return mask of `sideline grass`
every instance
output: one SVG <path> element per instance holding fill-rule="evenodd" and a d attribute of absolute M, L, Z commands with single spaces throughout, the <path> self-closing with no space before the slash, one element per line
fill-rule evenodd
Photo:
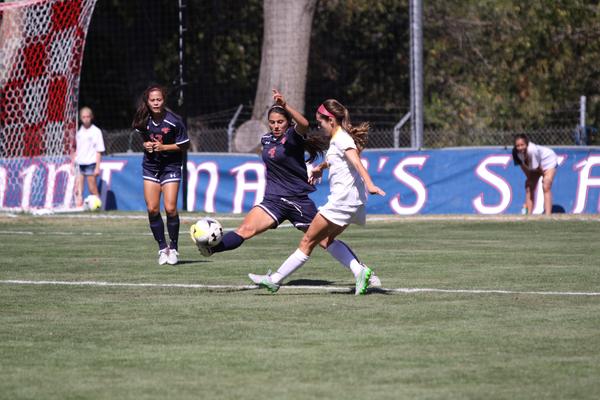
<path fill-rule="evenodd" d="M 79 398 L 104 399 L 178 398 L 244 399 L 261 397 L 298 399 L 349 398 L 391 399 L 406 398 L 564 398 L 593 399 L 600 391 L 600 298 L 523 295 L 440 294 L 434 293 L 355 296 L 311 291 L 282 291 L 272 296 L 260 291 L 209 292 L 195 289 L 0 285 L 0 399 L 44 398 L 49 399 Z M 385 287 L 415 287 L 567 291 L 598 291 L 600 248 L 593 243 L 600 229 L 599 221 L 533 220 L 525 222 L 401 220 L 368 224 L 367 228 L 352 228 L 342 236 L 381 277 Z M 156 249 L 144 220 L 66 218 L 0 217 L 1 262 L 0 279 L 186 283 L 247 285 L 246 273 L 275 268 L 295 247 L 301 235 L 293 229 L 275 230 L 253 239 L 234 252 L 202 258 L 188 241 L 182 226 L 182 264 L 176 267 L 156 266 Z M 352 276 L 319 249 L 306 266 L 292 277 L 291 284 L 352 286 Z M 236 221 L 223 221 L 226 226 L 233 227 Z"/>

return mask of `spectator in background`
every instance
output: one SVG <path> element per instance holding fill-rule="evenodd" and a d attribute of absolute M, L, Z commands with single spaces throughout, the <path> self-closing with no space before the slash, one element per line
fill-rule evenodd
<path fill-rule="evenodd" d="M 552 211 L 552 194 L 551 189 L 558 165 L 558 159 L 556 153 L 548 147 L 540 146 L 530 142 L 528 136 L 524 134 L 517 134 L 514 139 L 514 145 L 512 153 L 513 159 L 515 165 L 520 165 L 526 177 L 525 188 L 526 195 L 525 202 L 527 213 L 531 213 L 534 205 L 534 197 L 538 182 L 541 176 L 544 196 L 544 211 L 546 215 L 550 215 Z"/>
<path fill-rule="evenodd" d="M 104 143 L 101 130 L 92 123 L 94 116 L 92 110 L 88 107 L 83 107 L 80 111 L 81 126 L 76 134 L 76 153 L 74 161 L 78 170 L 76 186 L 76 205 L 80 208 L 83 204 L 84 181 L 87 181 L 88 189 L 89 193 L 99 197 L 99 194 L 96 180 L 99 173 L 102 154 L 105 150 Z"/>

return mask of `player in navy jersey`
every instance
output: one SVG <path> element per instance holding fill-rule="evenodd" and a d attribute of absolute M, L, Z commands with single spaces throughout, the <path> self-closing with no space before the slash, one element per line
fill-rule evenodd
<path fill-rule="evenodd" d="M 329 249 L 341 241 L 335 239 L 352 223 L 364 225 L 366 221 L 365 211 L 367 199 L 367 192 L 371 194 L 385 195 L 385 192 L 374 184 L 368 172 L 360 160 L 360 153 L 366 145 L 369 128 L 369 123 L 363 123 L 356 126 L 351 124 L 348 110 L 336 100 L 328 99 L 318 109 L 316 115 L 317 121 L 325 137 L 331 137 L 325 160 L 318 166 L 313 168 L 309 183 L 321 177 L 323 169 L 330 168 L 329 178 L 330 192 L 327 203 L 319 209 L 299 244 L 298 249 L 288 257 L 275 273 L 269 272 L 265 275 L 249 274 L 249 278 L 255 283 L 273 293 L 277 292 L 282 281 L 307 262 L 314 248 L 318 245 Z M 374 273 L 371 269 L 357 260 L 353 253 L 354 258 L 348 266 L 355 276 L 355 295 L 361 295 L 366 293 L 368 286 L 373 285 L 371 278 Z"/>
<path fill-rule="evenodd" d="M 189 144 L 189 139 L 184 125 L 179 117 L 166 108 L 166 90 L 160 86 L 154 85 L 149 87 L 144 91 L 133 120 L 133 127 L 143 138 L 144 155 L 142 164 L 144 188 L 144 196 L 147 208 L 150 228 L 159 247 L 158 257 L 158 263 L 162 265 L 167 263 L 173 265 L 178 263 L 178 239 L 180 223 L 177 208 L 177 201 L 182 171 L 182 151 L 186 150 Z M 170 240 L 167 245 L 162 217 L 160 213 L 160 201 L 162 193 L 164 208 L 167 215 L 167 228 Z"/>
<path fill-rule="evenodd" d="M 238 247 L 245 241 L 270 229 L 274 229 L 285 220 L 289 220 L 298 230 L 306 231 L 318 210 L 308 194 L 316 190 L 314 185 L 310 184 L 306 165 L 322 155 L 328 146 L 328 141 L 321 136 L 307 137 L 309 123 L 304 116 L 287 103 L 283 95 L 276 90 L 273 90 L 274 105 L 270 108 L 267 114 L 270 131 L 262 136 L 261 140 L 263 161 L 266 167 L 266 187 L 263 201 L 251 209 L 240 226 L 234 231 L 228 232 L 217 246 L 211 248 L 201 245 L 197 247 L 203 255 L 209 256 L 214 253 L 232 250 Z M 348 269 L 355 263 L 360 263 L 350 248 L 343 241 L 335 240 L 327 246 L 323 243 L 322 247 L 326 248 L 328 252 Z M 380 285 L 379 279 L 373 274 L 371 282 L 372 287 Z M 308 152 L 309 158 L 305 161 L 305 152 Z"/>

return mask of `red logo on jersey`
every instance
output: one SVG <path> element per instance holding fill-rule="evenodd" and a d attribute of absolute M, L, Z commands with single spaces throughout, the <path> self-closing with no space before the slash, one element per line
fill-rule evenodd
<path fill-rule="evenodd" d="M 275 156 L 276 148 L 274 147 L 268 150 L 268 154 L 270 158 L 275 158 Z"/>
<path fill-rule="evenodd" d="M 161 130 L 165 135 L 169 133 L 170 132 L 170 128 L 166 127 L 162 128 Z"/>
<path fill-rule="evenodd" d="M 150 138 L 152 142 L 153 141 L 163 143 L 163 135 L 157 134 L 150 134 Z"/>

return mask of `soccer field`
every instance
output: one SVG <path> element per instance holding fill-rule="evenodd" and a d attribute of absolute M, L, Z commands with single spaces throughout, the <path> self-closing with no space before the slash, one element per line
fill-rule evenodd
<path fill-rule="evenodd" d="M 283 399 L 514 398 L 596 399 L 600 390 L 600 218 L 596 216 L 566 216 L 552 218 L 490 217 L 375 218 L 364 228 L 352 227 L 341 236 L 381 278 L 384 289 L 358 297 L 353 295 L 353 276 L 321 249 L 274 295 L 252 288 L 246 274 L 274 269 L 295 249 L 301 234 L 286 226 L 248 241 L 237 250 L 203 259 L 187 236 L 187 229 L 198 215 L 183 214 L 179 266 L 157 266 L 156 247 L 143 214 L 108 213 L 41 217 L 0 215 L 1 264 L 0 269 L 0 399 L 145 399 L 234 399 L 265 398 Z M 217 216 L 226 228 L 236 227 L 240 217 Z"/>

